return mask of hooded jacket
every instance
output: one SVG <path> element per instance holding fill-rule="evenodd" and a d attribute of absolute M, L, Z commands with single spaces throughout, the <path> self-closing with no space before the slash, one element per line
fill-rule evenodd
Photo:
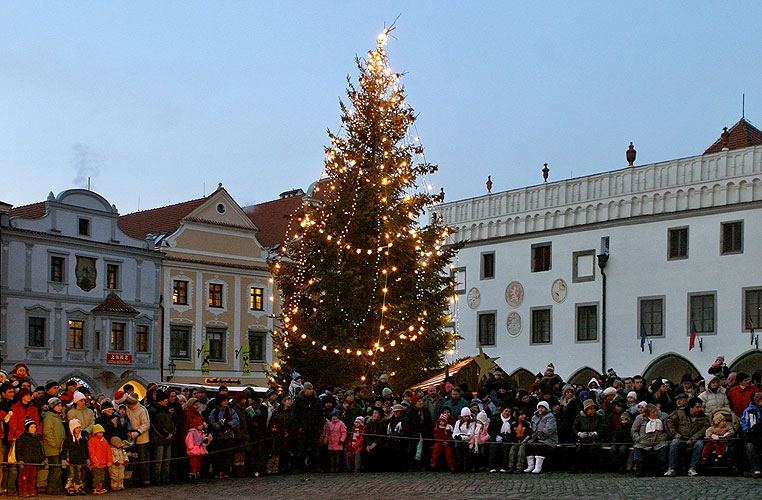
<path fill-rule="evenodd" d="M 18 439 L 25 431 L 24 423 L 27 417 L 34 420 L 37 425 L 38 430 L 41 429 L 39 414 L 36 407 L 30 403 L 26 405 L 22 405 L 21 401 L 17 401 L 11 408 L 12 414 L 9 421 L 9 431 L 8 440 L 11 441 Z"/>
<path fill-rule="evenodd" d="M 536 412 L 535 412 L 531 420 L 531 426 L 533 430 L 530 442 L 554 446 L 558 444 L 557 422 L 555 417 L 552 412 L 547 411 L 542 415 Z"/>
<path fill-rule="evenodd" d="M 44 451 L 46 456 L 59 456 L 61 445 L 66 436 L 66 431 L 64 426 L 62 414 L 51 410 L 43 411 L 42 423 Z"/>
<path fill-rule="evenodd" d="M 704 405 L 704 411 L 709 413 L 718 408 L 729 407 L 729 401 L 727 397 L 726 389 L 720 385 L 714 393 L 707 384 L 707 389 L 698 396 L 702 401 Z M 716 377 L 712 380 L 720 381 Z"/>

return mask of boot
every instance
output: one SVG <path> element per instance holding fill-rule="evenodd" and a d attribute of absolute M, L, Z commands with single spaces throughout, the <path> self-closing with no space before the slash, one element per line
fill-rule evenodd
<path fill-rule="evenodd" d="M 528 473 L 533 472 L 533 471 L 535 467 L 535 456 L 527 456 L 526 458 L 528 466 L 523 472 Z"/>
<path fill-rule="evenodd" d="M 541 473 L 543 464 L 545 457 L 541 456 L 535 456 L 535 466 L 533 470 L 532 469 L 532 473 L 537 474 Z"/>

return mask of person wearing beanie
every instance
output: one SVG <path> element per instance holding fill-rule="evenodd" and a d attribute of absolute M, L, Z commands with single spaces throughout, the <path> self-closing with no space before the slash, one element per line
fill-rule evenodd
<path fill-rule="evenodd" d="M 272 439 L 271 456 L 267 463 L 267 474 L 290 473 L 293 471 L 293 462 L 295 443 L 292 430 L 294 425 L 293 418 L 293 402 L 290 396 L 286 395 L 281 401 L 271 418 L 268 425 L 268 430 Z"/>
<path fill-rule="evenodd" d="M 745 449 L 753 477 L 757 479 L 762 477 L 762 470 L 760 460 L 762 456 L 762 392 L 757 392 L 753 396 L 751 401 L 742 414 L 740 421 L 741 427 L 746 437 Z"/>
<path fill-rule="evenodd" d="M 38 387 L 38 390 L 42 388 L 44 392 L 33 398 L 32 404 L 36 406 L 40 415 L 42 415 L 43 410 L 46 408 L 47 402 L 50 398 L 58 396 L 59 388 L 58 383 L 52 380 L 49 380 L 44 387 Z M 40 432 L 42 430 L 37 430 Z"/>
<path fill-rule="evenodd" d="M 169 402 L 168 395 L 163 391 L 157 389 L 154 393 L 154 402 L 148 409 L 150 423 L 149 438 L 149 445 L 152 457 L 151 484 L 155 486 L 168 484 L 169 480 L 172 439 L 177 430 L 168 408 Z"/>
<path fill-rule="evenodd" d="M 527 463 L 527 467 L 523 472 L 537 474 L 541 473 L 545 458 L 550 450 L 558 444 L 558 437 L 557 426 L 555 417 L 550 410 L 550 406 L 546 401 L 542 401 L 537 404 L 537 408 L 531 420 L 531 425 L 532 433 L 523 446 L 523 453 L 526 457 Z M 522 455 L 522 449 L 518 452 Z"/>
<path fill-rule="evenodd" d="M 339 418 L 339 410 L 334 410 L 330 416 L 330 420 L 326 420 L 323 431 L 323 444 L 326 445 L 329 457 L 329 472 L 339 472 L 341 465 L 344 445 L 347 435 L 347 430 L 345 425 Z"/>
<path fill-rule="evenodd" d="M 209 414 L 208 421 L 213 437 L 213 450 L 217 455 L 214 461 L 214 470 L 218 478 L 228 477 L 231 474 L 233 451 L 236 445 L 235 432 L 235 428 L 241 425 L 238 415 L 231 406 L 228 399 L 218 399 L 217 405 Z"/>
<path fill-rule="evenodd" d="M 425 462 L 425 457 L 428 456 L 428 449 L 430 446 L 434 422 L 431 414 L 429 410 L 425 405 L 425 399 L 415 395 L 412 400 L 412 407 L 405 413 L 403 426 L 407 437 L 419 438 L 417 439 L 408 439 L 405 455 L 407 461 L 406 470 L 421 470 L 422 466 Z"/>
<path fill-rule="evenodd" d="M 392 389 L 388 381 L 388 376 L 385 372 L 379 376 L 378 381 L 374 387 L 374 393 L 376 397 L 381 396 L 383 392 L 384 388 L 389 388 L 391 391 Z"/>
<path fill-rule="evenodd" d="M 42 432 L 44 452 L 48 463 L 51 467 L 41 469 L 38 473 L 38 481 L 39 485 L 46 484 L 46 493 L 53 495 L 62 494 L 62 477 L 63 471 L 60 466 L 61 462 L 60 452 L 61 446 L 66 436 L 66 430 L 64 426 L 64 419 L 63 415 L 64 403 L 57 397 L 51 397 L 47 402 L 44 410 L 42 414 Z"/>
<path fill-rule="evenodd" d="M 107 493 L 104 487 L 106 469 L 112 465 L 112 458 L 110 445 L 108 441 L 104 436 L 105 430 L 100 424 L 93 425 L 93 434 L 88 440 L 88 448 L 93 479 L 92 478 L 93 494 L 100 494 Z"/>
<path fill-rule="evenodd" d="M 111 464 L 109 467 L 109 474 L 112 491 L 119 491 L 124 489 L 124 472 L 125 468 L 128 464 L 128 457 L 125 450 L 123 448 L 122 440 L 116 436 L 110 438 L 109 443 L 111 455 Z"/>
<path fill-rule="evenodd" d="M 67 420 L 77 419 L 81 423 L 83 431 L 90 435 L 92 434 L 92 429 L 95 423 L 95 416 L 94 411 L 87 407 L 87 397 L 80 391 L 76 391 L 72 398 L 72 403 L 68 409 L 66 415 Z"/>
<path fill-rule="evenodd" d="M 470 438 L 474 435 L 475 429 L 471 411 L 468 406 L 464 406 L 460 411 L 459 418 L 453 426 L 452 434 L 454 441 L 455 472 L 466 472 L 470 470 L 471 465 L 471 458 L 468 453 L 468 446 Z"/>
<path fill-rule="evenodd" d="M 302 377 L 298 372 L 294 371 L 292 374 L 292 379 L 289 385 L 288 392 L 292 399 L 296 397 L 303 389 Z"/>
<path fill-rule="evenodd" d="M 348 435 L 346 447 L 346 459 L 347 471 L 352 472 L 360 472 L 362 469 L 362 456 L 364 449 L 364 439 L 363 435 L 365 431 L 365 419 L 361 415 L 355 418 Z"/>
<path fill-rule="evenodd" d="M 320 433 L 323 428 L 325 420 L 322 407 L 311 383 L 305 381 L 303 391 L 294 399 L 293 410 L 293 422 L 296 433 L 294 437 L 296 446 L 296 463 L 310 471 L 318 467 L 318 457 Z"/>
<path fill-rule="evenodd" d="M 477 412 L 474 424 L 474 431 L 468 442 L 469 456 L 471 459 L 473 470 L 481 470 L 486 464 L 487 457 L 486 453 L 487 449 L 486 445 L 490 438 L 488 431 L 487 431 L 490 419 L 484 409 Z"/>
<path fill-rule="evenodd" d="M 32 393 L 27 387 L 22 387 L 15 395 L 14 402 L 7 414 L 5 416 L 7 423 L 7 440 L 12 443 L 8 446 L 13 446 L 12 442 L 15 442 L 19 437 L 25 433 L 25 422 L 28 418 L 32 420 L 36 423 L 38 428 L 40 428 L 40 420 L 38 410 L 32 403 Z M 9 492 L 15 492 L 17 480 L 18 468 L 12 467 L 8 469 L 7 483 Z M 13 391 L 12 386 L 9 386 L 11 391 Z"/>
<path fill-rule="evenodd" d="M 203 420 L 200 415 L 191 415 L 188 424 L 190 427 L 185 437 L 185 443 L 186 453 L 189 458 L 189 474 L 191 481 L 196 481 L 200 476 L 203 456 L 207 454 L 207 448 L 212 438 L 204 433 L 205 426 Z M 195 398 L 190 399 L 194 400 L 197 405 Z"/>
<path fill-rule="evenodd" d="M 586 472 L 595 467 L 598 457 L 599 446 L 596 445 L 602 437 L 605 427 L 605 423 L 602 415 L 597 412 L 597 406 L 594 400 L 588 399 L 583 402 L 583 412 L 577 415 L 573 423 L 572 430 L 578 444 L 575 454 L 575 458 L 571 470 L 573 473 L 582 470 Z"/>
<path fill-rule="evenodd" d="M 42 438 L 37 431 L 37 423 L 30 418 L 26 418 L 24 424 L 25 432 L 16 440 L 15 449 L 17 464 L 19 470 L 18 477 L 18 495 L 21 497 L 36 496 L 36 489 L 38 466 L 45 466 L 45 454 L 43 448 Z"/>
<path fill-rule="evenodd" d="M 133 484 L 138 487 L 150 485 L 149 474 L 147 463 L 151 459 L 150 455 L 149 440 L 150 418 L 147 409 L 138 402 L 138 398 L 133 393 L 128 393 L 125 400 L 126 406 L 126 417 L 129 423 L 130 430 L 127 434 L 128 439 L 134 440 L 134 446 L 138 454 L 138 464 L 134 464 L 132 479 Z"/>
<path fill-rule="evenodd" d="M 88 436 L 87 432 L 83 431 L 82 426 L 79 420 L 75 418 L 68 421 L 69 434 L 64 440 L 61 446 L 61 457 L 62 463 L 66 465 L 68 475 L 65 489 L 68 495 L 80 494 L 84 494 L 84 467 L 86 467 L 89 459 Z"/>

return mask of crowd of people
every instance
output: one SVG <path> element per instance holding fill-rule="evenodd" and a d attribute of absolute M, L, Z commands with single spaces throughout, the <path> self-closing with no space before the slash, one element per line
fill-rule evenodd
<path fill-rule="evenodd" d="M 211 399 L 203 388 L 149 386 L 142 401 L 129 384 L 112 396 L 94 395 L 71 379 L 63 390 L 56 380 L 33 389 L 23 369 L 9 377 L 0 371 L 0 411 L 3 465 L 0 469 L 0 491 L 6 494 L 100 494 L 129 487 L 158 486 L 173 482 L 286 473 L 435 470 L 462 472 L 542 473 L 548 458 L 556 469 L 576 471 L 616 470 L 644 475 L 649 469 L 663 475 L 700 475 L 701 466 L 709 462 L 749 469 L 755 478 L 761 477 L 759 456 L 762 451 L 762 368 L 751 374 L 729 372 L 721 357 L 709 369 L 709 381 L 686 374 L 677 384 L 660 377 L 647 381 L 640 376 L 620 378 L 611 368 L 603 379 L 592 378 L 584 387 L 564 383 L 550 363 L 528 388 L 513 388 L 500 368 L 485 377 L 475 392 L 462 384 L 456 387 L 449 378 L 430 387 L 396 393 L 384 374 L 369 394 L 362 386 L 347 391 L 327 385 L 320 394 L 296 372 L 287 390 L 269 389 L 264 395 L 251 388 L 231 391 L 222 385 Z"/>

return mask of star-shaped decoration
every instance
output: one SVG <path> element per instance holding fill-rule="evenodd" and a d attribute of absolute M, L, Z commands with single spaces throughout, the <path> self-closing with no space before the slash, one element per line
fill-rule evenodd
<path fill-rule="evenodd" d="M 479 343 L 479 356 L 474 357 L 474 361 L 478 364 L 478 376 L 480 377 L 487 374 L 493 370 L 497 366 L 495 362 L 500 357 L 491 358 L 486 355 L 483 351 L 482 347 Z"/>

